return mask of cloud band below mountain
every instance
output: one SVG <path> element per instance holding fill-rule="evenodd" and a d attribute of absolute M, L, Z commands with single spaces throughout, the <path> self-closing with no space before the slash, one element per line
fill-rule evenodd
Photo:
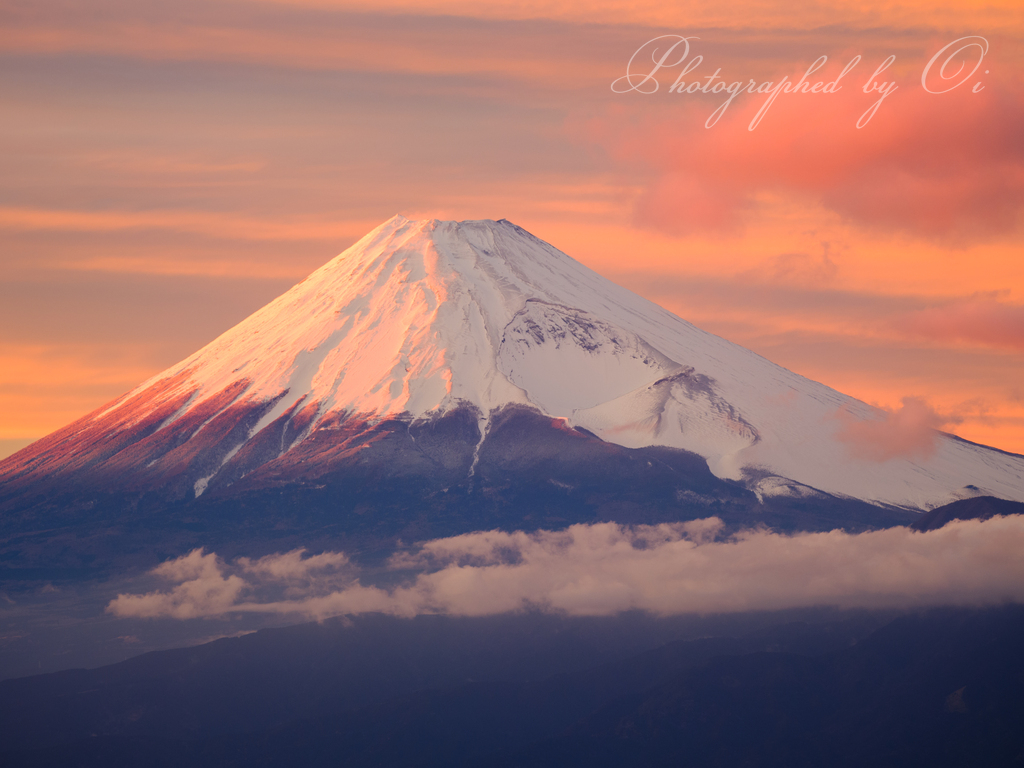
<path fill-rule="evenodd" d="M 428 613 L 477 616 L 534 609 L 577 615 L 607 615 L 639 609 L 656 614 L 719 613 L 824 606 L 868 608 L 987 604 L 1024 600 L 1024 516 L 1005 516 L 983 521 L 955 521 L 935 531 L 919 532 L 900 527 L 855 534 L 840 531 L 786 534 L 752 529 L 724 537 L 718 518 L 672 524 L 628 527 L 612 523 L 573 526 L 561 531 L 515 532 L 487 531 L 430 541 L 392 557 L 390 568 L 412 573 L 406 581 L 390 589 L 361 583 L 359 571 L 337 552 L 304 558 L 301 550 L 251 561 L 243 558 L 230 563 L 200 549 L 158 567 L 153 573 L 172 582 L 171 588 L 140 594 L 121 594 L 106 607 L 115 616 L 189 619 L 245 612 L 295 614 L 313 618 L 370 612 L 407 616 Z"/>

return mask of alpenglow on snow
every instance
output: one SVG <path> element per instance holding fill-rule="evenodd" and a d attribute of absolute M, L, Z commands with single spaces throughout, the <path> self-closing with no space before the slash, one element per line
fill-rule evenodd
<path fill-rule="evenodd" d="M 888 505 L 924 510 L 966 496 L 985 494 L 1024 501 L 1024 458 L 937 433 L 930 451 L 880 462 L 856 456 L 839 436 L 845 422 L 883 418 L 877 409 L 783 368 L 746 349 L 707 332 L 610 281 L 508 221 L 413 221 L 396 216 L 213 342 L 107 406 L 0 463 L 0 479 L 57 473 L 91 463 L 165 478 L 202 460 L 202 475 L 188 482 L 196 498 L 218 481 L 230 482 L 254 471 L 270 473 L 304 451 L 302 461 L 333 461 L 331 441 L 315 440 L 355 419 L 431 420 L 457 408 L 473 408 L 485 437 L 491 414 L 510 403 L 525 406 L 624 447 L 667 446 L 700 454 L 716 476 L 745 484 L 760 495 L 828 493 Z M 115 449 L 101 450 L 101 435 L 124 435 Z"/>

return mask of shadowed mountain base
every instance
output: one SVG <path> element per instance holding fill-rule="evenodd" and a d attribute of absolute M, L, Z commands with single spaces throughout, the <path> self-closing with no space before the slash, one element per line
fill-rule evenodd
<path fill-rule="evenodd" d="M 739 484 L 714 477 L 703 458 L 679 449 L 660 447 L 632 449 L 609 443 L 520 405 L 494 413 L 482 442 L 476 412 L 466 407 L 431 421 L 347 422 L 311 443 L 307 460 L 281 469 L 274 461 L 232 482 L 212 483 L 200 497 L 167 497 L 178 485 L 140 491 L 105 477 L 101 466 L 21 495 L 16 482 L 6 484 L 0 506 L 0 555 L 4 568 L 2 581 L 97 578 L 131 569 L 149 568 L 201 545 L 226 557 L 255 556 L 297 548 L 342 550 L 370 561 L 392 550 L 396 541 L 419 541 L 478 530 L 537 530 L 604 521 L 637 524 L 719 517 L 732 529 L 763 524 L 779 530 L 861 530 L 911 523 L 918 514 L 825 495 L 759 497 Z"/>
<path fill-rule="evenodd" d="M 647 618 L 627 618 L 609 635 L 610 622 L 569 621 L 559 632 L 556 619 L 427 620 L 395 632 L 395 620 L 367 621 L 347 641 L 337 628 L 274 631 L 195 649 L 154 654 L 112 667 L 3 682 L 5 766 L 409 766 L 862 766 L 1010 766 L 1024 754 L 1024 663 L 1018 650 L 1024 640 L 1024 607 L 1013 606 L 986 610 L 935 610 L 892 620 L 868 614 L 834 615 L 831 621 L 767 626 L 746 635 L 676 641 L 637 655 L 627 655 L 615 632 L 656 628 Z M 619 658 L 586 666 L 603 640 Z M 527 638 L 531 646 L 503 656 L 507 639 Z M 353 651 L 364 664 L 350 663 L 332 649 Z"/>

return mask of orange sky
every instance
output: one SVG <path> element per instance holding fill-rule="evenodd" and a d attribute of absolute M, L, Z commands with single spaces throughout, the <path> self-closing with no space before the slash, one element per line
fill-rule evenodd
<path fill-rule="evenodd" d="M 753 349 L 778 363 L 873 403 L 894 408 L 906 397 L 924 398 L 956 435 L 1024 453 L 1024 268 L 1021 212 L 1024 196 L 1024 94 L 1020 3 L 854 3 L 466 2 L 180 2 L 104 0 L 84 5 L 61 0 L 29 4 L 0 2 L 0 456 L 59 427 L 194 351 L 393 214 L 447 218 L 509 218 L 592 267 L 697 324 Z M 728 81 L 795 79 L 819 56 L 829 56 L 819 75 L 832 77 L 856 54 L 863 56 L 839 94 L 781 94 L 754 131 L 747 129 L 764 96 L 739 96 L 712 129 L 703 126 L 723 98 L 667 92 L 678 71 L 664 74 L 657 94 L 613 93 L 609 86 L 642 43 L 663 34 L 690 34 L 704 60 L 692 76 L 720 73 Z M 927 94 L 921 86 L 922 67 L 947 42 L 969 35 L 985 36 L 990 50 L 970 83 L 947 94 Z M 897 60 L 881 78 L 898 84 L 864 129 L 854 123 L 875 99 L 860 87 L 890 53 Z"/>

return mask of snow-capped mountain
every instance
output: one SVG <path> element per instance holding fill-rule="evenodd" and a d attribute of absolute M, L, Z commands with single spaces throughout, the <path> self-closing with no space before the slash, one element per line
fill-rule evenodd
<path fill-rule="evenodd" d="M 839 434 L 848 420 L 876 420 L 882 415 L 868 405 L 791 372 L 739 346 L 704 331 L 610 281 L 508 221 L 410 221 L 398 215 L 212 343 L 107 406 L 0 463 L 0 483 L 85 475 L 132 487 L 174 486 L 189 499 L 220 488 L 322 474 L 340 462 L 355 460 L 375 439 L 366 430 L 386 420 L 421 425 L 468 412 L 477 423 L 460 426 L 471 455 L 449 460 L 472 476 L 495 415 L 512 405 L 538 410 L 561 428 L 630 449 L 661 445 L 699 454 L 717 478 L 742 483 L 760 497 L 830 495 L 907 508 L 928 509 L 965 496 L 984 494 L 1024 501 L 1024 458 L 938 434 L 929 453 L 880 461 L 858 458 Z"/>

